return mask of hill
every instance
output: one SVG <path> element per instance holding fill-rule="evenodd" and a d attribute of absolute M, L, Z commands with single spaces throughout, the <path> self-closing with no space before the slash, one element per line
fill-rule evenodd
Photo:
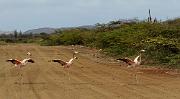
<path fill-rule="evenodd" d="M 23 33 L 27 34 L 32 33 L 34 34 L 41 33 L 46 33 L 51 34 L 49 33 L 54 33 L 56 29 L 54 28 L 37 28 L 39 29 L 34 29 L 28 30 Z"/>
<path fill-rule="evenodd" d="M 1 31 L 0 29 L 0 34 L 10 34 L 14 32 L 12 31 Z"/>
<path fill-rule="evenodd" d="M 27 34 L 31 33 L 35 34 L 42 33 L 52 34 L 50 33 L 55 33 L 56 30 L 63 30 L 61 31 L 66 30 L 79 28 L 88 29 L 93 29 L 97 26 L 91 25 L 82 25 L 84 26 L 73 27 L 69 27 L 55 28 L 41 28 L 28 30 L 23 33 Z M 1 34 L 1 30 L 0 32 Z"/>

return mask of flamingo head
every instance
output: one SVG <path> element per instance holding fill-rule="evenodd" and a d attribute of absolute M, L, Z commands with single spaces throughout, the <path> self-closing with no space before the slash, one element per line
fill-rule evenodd
<path fill-rule="evenodd" d="M 74 59 L 79 59 L 76 57 L 74 57 Z"/>
<path fill-rule="evenodd" d="M 30 59 L 28 59 L 28 62 L 35 63 L 34 60 Z"/>
<path fill-rule="evenodd" d="M 140 49 L 140 52 L 144 52 L 146 51 L 142 49 L 141 51 Z"/>
<path fill-rule="evenodd" d="M 76 54 L 80 53 L 76 51 L 74 51 L 73 54 L 73 58 L 74 58 Z"/>
<path fill-rule="evenodd" d="M 80 52 L 74 51 L 74 54 L 78 54 Z"/>

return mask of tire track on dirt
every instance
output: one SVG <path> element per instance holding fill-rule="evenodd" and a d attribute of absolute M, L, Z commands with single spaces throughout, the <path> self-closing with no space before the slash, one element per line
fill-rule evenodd
<path fill-rule="evenodd" d="M 132 76 L 132 71 L 116 64 L 111 63 L 92 60 L 93 56 L 89 54 L 88 50 L 83 51 L 82 49 L 78 55 L 79 59 L 74 61 L 73 66 L 69 70 L 70 76 L 69 74 L 70 80 L 68 78 L 68 72 L 61 67 L 58 63 L 51 63 L 47 61 L 53 58 L 60 58 L 64 60 L 69 60 L 71 57 L 73 52 L 70 47 L 62 46 L 53 46 L 55 47 L 32 45 L 25 45 L 21 44 L 19 45 L 15 45 L 0 47 L 2 56 L 4 57 L 0 57 L 1 61 L 11 57 L 17 56 L 16 57 L 24 58 L 24 52 L 26 55 L 26 51 L 30 51 L 33 55 L 32 57 L 36 62 L 33 64 L 29 64 L 24 68 L 22 69 L 23 77 L 23 83 L 21 86 L 13 83 L 18 77 L 15 69 L 10 69 L 9 64 L 3 61 L 1 62 L 0 73 L 0 88 L 0 94 L 1 98 L 6 99 L 22 99 L 25 97 L 32 99 L 86 99 L 148 99 L 157 99 L 161 98 L 166 99 L 179 99 L 180 97 L 179 93 L 180 89 L 179 83 L 180 77 L 173 77 L 164 75 L 150 74 L 143 73 L 142 75 L 139 75 L 140 84 L 136 84 Z M 15 52 L 11 54 L 12 50 Z M 78 49 L 75 50 L 79 51 Z"/>

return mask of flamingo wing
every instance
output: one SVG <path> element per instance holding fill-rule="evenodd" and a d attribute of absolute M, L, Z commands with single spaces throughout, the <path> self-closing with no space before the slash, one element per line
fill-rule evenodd
<path fill-rule="evenodd" d="M 68 64 L 60 59 L 54 59 L 51 61 L 56 62 L 57 62 L 61 64 L 62 66 Z"/>
<path fill-rule="evenodd" d="M 14 64 L 20 64 L 22 62 L 16 59 L 9 59 L 5 61 L 10 62 L 12 62 Z"/>
<path fill-rule="evenodd" d="M 133 63 L 135 62 L 130 59 L 126 58 L 120 58 L 116 60 L 120 60 L 128 64 L 129 65 L 135 64 Z"/>

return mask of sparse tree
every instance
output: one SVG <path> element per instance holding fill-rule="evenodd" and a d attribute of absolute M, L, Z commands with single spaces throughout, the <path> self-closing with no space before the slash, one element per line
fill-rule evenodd
<path fill-rule="evenodd" d="M 16 29 L 14 32 L 14 38 L 17 39 L 18 37 L 18 33 Z"/>
<path fill-rule="evenodd" d="M 22 32 L 21 29 L 18 36 L 21 38 L 22 36 Z"/>
<path fill-rule="evenodd" d="M 148 22 L 152 22 L 151 12 L 149 8 L 149 13 Z"/>

